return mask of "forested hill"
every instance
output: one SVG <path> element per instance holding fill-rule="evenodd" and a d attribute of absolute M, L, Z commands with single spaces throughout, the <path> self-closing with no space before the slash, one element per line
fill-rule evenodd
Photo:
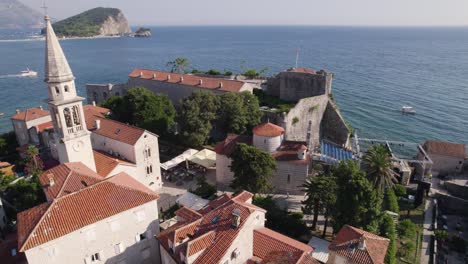
<path fill-rule="evenodd" d="M 106 8 L 98 7 L 57 22 L 53 24 L 54 29 L 58 37 L 85 37 L 104 36 L 123 35 L 131 33 L 128 22 L 121 10 L 114 8 Z"/>
<path fill-rule="evenodd" d="M 43 17 L 41 13 L 27 6 L 16 0 L 0 0 L 0 29 L 30 28 L 42 28 Z"/>

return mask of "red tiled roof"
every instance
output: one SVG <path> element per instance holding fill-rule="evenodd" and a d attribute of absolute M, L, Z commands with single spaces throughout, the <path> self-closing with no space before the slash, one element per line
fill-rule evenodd
<path fill-rule="evenodd" d="M 39 180 L 48 199 L 51 200 L 85 188 L 90 185 L 92 185 L 102 180 L 103 178 L 80 162 L 69 163 L 61 164 L 53 168 L 46 171 L 39 176 Z M 50 179 L 53 179 L 54 185 L 50 187 Z"/>
<path fill-rule="evenodd" d="M 190 222 L 194 221 L 202 217 L 202 215 L 198 212 L 190 208 L 183 206 L 182 208 L 178 209 L 175 213 L 175 215 L 184 219 L 185 221 Z"/>
<path fill-rule="evenodd" d="M 98 174 L 104 177 L 107 177 L 117 166 L 121 164 L 126 165 L 131 165 L 136 166 L 133 163 L 119 159 L 101 151 L 93 150 L 93 152 L 96 168 Z"/>
<path fill-rule="evenodd" d="M 145 130 L 140 128 L 122 123 L 111 119 L 99 118 L 101 123 L 100 124 L 100 129 L 93 129 L 93 133 L 109 138 L 128 144 L 133 146 L 145 132 Z"/>
<path fill-rule="evenodd" d="M 32 120 L 46 116 L 48 116 L 50 115 L 49 111 L 38 108 L 31 108 L 24 111 L 18 113 L 12 116 L 11 119 L 24 121 L 28 121 Z"/>
<path fill-rule="evenodd" d="M 202 77 L 197 76 L 189 74 L 184 74 L 172 73 L 161 71 L 152 70 L 144 69 L 134 69 L 129 75 L 130 78 L 137 78 L 156 81 L 174 83 L 190 86 L 213 90 L 217 90 L 229 92 L 239 92 L 244 84 L 243 82 L 234 80 L 229 80 L 216 78 Z M 168 80 L 168 76 L 170 76 L 170 80 Z M 203 82 L 200 84 L 200 80 Z"/>
<path fill-rule="evenodd" d="M 229 201 L 231 198 L 231 196 L 230 195 L 225 193 L 216 199 L 210 202 L 201 209 L 197 211 L 203 215 L 215 209 Z"/>
<path fill-rule="evenodd" d="M 282 145 L 281 145 L 277 151 L 271 154 L 274 158 L 278 161 L 290 162 L 298 164 L 308 164 L 310 159 L 309 155 L 306 155 L 306 159 L 302 160 L 298 158 L 298 150 L 305 149 L 303 148 L 308 149 L 304 146 L 307 142 L 295 141 L 283 141 Z"/>
<path fill-rule="evenodd" d="M 267 122 L 259 125 L 253 128 L 253 134 L 258 135 L 256 136 L 271 137 L 275 137 L 279 136 L 283 134 L 285 130 L 281 127 L 276 125 L 269 122 Z"/>
<path fill-rule="evenodd" d="M 300 262 L 304 257 L 312 252 L 313 248 L 305 244 L 276 232 L 267 228 L 261 228 L 254 231 L 254 244 L 253 252 L 254 256 L 261 258 L 263 263 L 308 263 L 306 262 Z"/>
<path fill-rule="evenodd" d="M 333 241 L 329 246 L 329 250 L 347 259 L 352 263 L 361 264 L 380 264 L 384 263 L 384 259 L 386 254 L 389 243 L 389 239 L 384 238 L 357 228 L 345 224 L 340 230 Z M 364 248 L 360 250 L 359 245 L 364 241 Z"/>
<path fill-rule="evenodd" d="M 287 71 L 292 72 L 303 73 L 316 74 L 316 71 L 312 69 L 306 68 L 293 68 Z"/>
<path fill-rule="evenodd" d="M 222 141 L 217 144 L 215 148 L 215 151 L 217 154 L 224 155 L 229 157 L 231 155 L 235 148 L 238 143 L 244 143 L 250 145 L 252 144 L 252 140 L 250 136 L 232 134 L 228 134 L 225 140 Z"/>
<path fill-rule="evenodd" d="M 49 129 L 53 129 L 53 123 L 52 121 L 48 121 L 48 122 L 43 123 L 36 126 L 36 129 L 38 133 L 41 133 L 45 130 Z"/>
<path fill-rule="evenodd" d="M 430 156 L 430 154 L 435 154 L 448 156 L 455 157 L 462 159 L 466 159 L 466 148 L 465 144 L 458 144 L 449 142 L 437 141 L 426 141 L 424 144 L 424 148 Z"/>
<path fill-rule="evenodd" d="M 12 165 L 8 162 L 0 162 L 0 168 L 8 167 Z"/>
<path fill-rule="evenodd" d="M 130 209 L 147 203 L 156 200 L 159 196 L 142 185 L 130 176 L 124 173 L 121 173 L 112 177 L 106 179 L 82 189 L 55 199 L 51 202 L 45 203 L 22 212 L 18 213 L 18 245 L 21 252 L 58 238 L 89 225 Z M 138 190 L 133 186 L 139 186 Z"/>
<path fill-rule="evenodd" d="M 95 122 L 97 119 L 106 118 L 107 115 L 111 113 L 109 109 L 97 106 L 89 105 L 84 105 L 83 108 L 86 124 L 88 130 L 91 130 L 95 128 Z"/>
<path fill-rule="evenodd" d="M 251 213 L 259 210 L 265 213 L 265 210 L 256 206 L 246 202 L 252 197 L 251 193 L 243 191 L 234 197 L 229 197 L 229 195 L 223 195 L 217 200 L 213 201 L 210 208 L 215 208 L 210 210 L 204 208 L 201 218 L 191 222 L 179 222 L 165 230 L 156 236 L 167 252 L 172 252 L 171 256 L 178 263 L 182 263 L 181 254 L 188 257 L 199 254 L 193 263 L 197 264 L 206 263 L 219 263 L 221 259 L 225 254 L 239 234 Z M 316 264 L 317 262 L 308 255 L 313 249 L 309 246 L 273 231 L 266 228 L 261 228 L 254 231 L 253 238 L 253 247 L 254 257 L 250 259 L 264 260 L 262 263 L 287 263 Z M 238 228 L 232 227 L 232 215 L 235 210 L 240 216 L 240 224 Z M 169 249 L 169 239 L 175 247 L 172 251 Z"/>

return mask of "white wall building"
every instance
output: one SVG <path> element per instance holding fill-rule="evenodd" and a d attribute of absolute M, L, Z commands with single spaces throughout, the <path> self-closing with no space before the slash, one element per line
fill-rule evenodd
<path fill-rule="evenodd" d="M 466 148 L 465 144 L 459 144 L 448 142 L 438 141 L 434 141 L 426 141 L 422 146 L 427 154 L 433 162 L 431 169 L 434 176 L 452 174 L 460 174 L 463 168 L 466 157 Z M 418 153 L 418 159 L 422 160 L 424 157 L 423 153 Z"/>
<path fill-rule="evenodd" d="M 159 259 L 158 245 L 153 236 L 159 233 L 158 207 L 157 203 L 158 195 L 125 173 L 121 173 L 105 179 L 81 163 L 65 163 L 43 173 L 39 178 L 49 201 L 18 214 L 18 242 L 20 251 L 25 253 L 29 264 L 40 263 L 127 263 L 158 263 Z"/>

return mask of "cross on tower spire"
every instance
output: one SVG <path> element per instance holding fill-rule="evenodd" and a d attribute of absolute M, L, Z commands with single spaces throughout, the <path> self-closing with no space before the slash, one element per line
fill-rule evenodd
<path fill-rule="evenodd" d="M 48 8 L 46 4 L 46 1 L 44 0 L 42 6 L 40 8 L 44 10 L 44 16 L 47 17 L 48 17 L 48 11 L 47 13 Z"/>

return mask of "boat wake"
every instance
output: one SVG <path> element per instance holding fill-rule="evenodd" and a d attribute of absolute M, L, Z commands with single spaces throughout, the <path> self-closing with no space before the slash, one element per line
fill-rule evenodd
<path fill-rule="evenodd" d="M 9 74 L 7 75 L 0 75 L 0 79 L 11 78 L 27 78 L 36 77 L 34 76 L 26 76 L 19 74 Z"/>

